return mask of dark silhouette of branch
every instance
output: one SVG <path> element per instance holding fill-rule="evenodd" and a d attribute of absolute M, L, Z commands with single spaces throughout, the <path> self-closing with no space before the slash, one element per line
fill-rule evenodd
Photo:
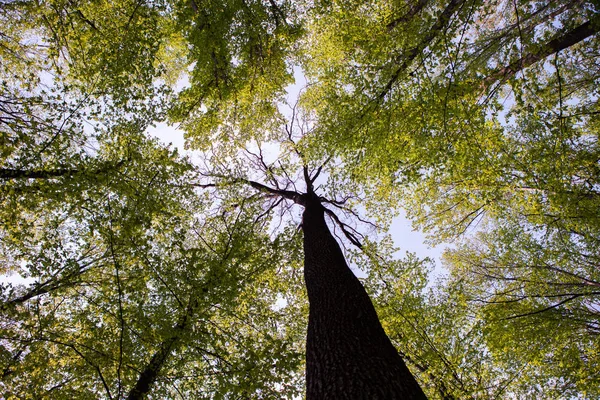
<path fill-rule="evenodd" d="M 282 23 L 286 26 L 288 26 L 288 25 L 285 14 L 277 4 L 274 0 L 269 0 L 269 2 L 275 22 L 277 26 Z"/>
<path fill-rule="evenodd" d="M 254 221 L 255 224 L 259 222 L 260 220 L 268 215 L 283 202 L 284 198 L 280 198 L 268 206 L 266 210 L 257 216 Z"/>
<path fill-rule="evenodd" d="M 156 380 L 161 370 L 185 331 L 188 327 L 198 301 L 190 300 L 185 311 L 173 329 L 172 335 L 162 342 L 158 350 L 154 353 L 149 362 L 140 374 L 136 383 L 127 396 L 127 400 L 140 400 L 144 399 L 146 394 L 150 391 L 151 387 Z"/>
<path fill-rule="evenodd" d="M 311 185 L 313 184 L 320 175 L 324 166 L 326 165 L 331 161 L 332 157 L 333 156 L 329 156 L 317 169 L 317 170 L 313 176 L 310 180 Z"/>
<path fill-rule="evenodd" d="M 546 14 L 543 13 L 548 10 L 552 4 L 548 3 L 540 7 L 534 12 L 525 17 L 519 18 L 518 21 L 501 29 L 493 36 L 485 39 L 483 47 L 478 49 L 479 56 L 475 57 L 468 65 L 478 65 L 482 63 L 481 56 L 488 53 L 493 46 L 506 44 L 507 41 L 513 38 L 511 32 L 518 29 L 520 37 L 524 33 L 531 33 L 542 23 L 553 19 L 567 10 L 580 5 L 583 0 L 573 0 Z"/>
<path fill-rule="evenodd" d="M 506 66 L 495 71 L 489 75 L 483 80 L 482 85 L 484 89 L 499 81 L 502 83 L 511 78 L 517 73 L 526 68 L 550 55 L 557 53 L 582 41 L 598 33 L 600 26 L 599 24 L 588 21 L 571 30 L 562 34 L 557 35 L 535 52 L 529 53 L 525 55 Z"/>
<path fill-rule="evenodd" d="M 87 271 L 92 263 L 82 266 L 76 270 L 69 273 L 62 277 L 57 279 L 54 277 L 47 280 L 39 284 L 35 284 L 29 291 L 22 295 L 13 299 L 7 301 L 0 306 L 0 310 L 4 310 L 10 306 L 23 303 L 33 298 L 55 291 L 64 287 L 68 287 L 79 283 L 73 280 Z"/>
<path fill-rule="evenodd" d="M 94 22 L 90 20 L 83 14 L 81 10 L 77 9 L 76 8 L 75 12 L 82 20 L 84 22 L 89 25 L 92 29 L 97 31 L 98 29 L 94 23 Z"/>
<path fill-rule="evenodd" d="M 415 46 L 405 51 L 403 55 L 398 58 L 397 62 L 403 61 L 394 72 L 384 88 L 377 98 L 378 101 L 382 101 L 389 92 L 400 77 L 400 76 L 410 65 L 414 60 L 439 34 L 444 32 L 447 28 L 451 18 L 460 8 L 465 2 L 465 0 L 451 0 L 439 16 L 433 26 L 426 33 L 421 36 L 421 41 Z"/>
<path fill-rule="evenodd" d="M 353 228 L 342 222 L 336 214 L 332 211 L 324 207 L 325 213 L 331 217 L 334 221 L 340 228 L 347 239 L 354 245 L 361 250 L 363 248 L 362 244 L 357 236 L 363 236 Z"/>
<path fill-rule="evenodd" d="M 128 21 L 126 25 L 126 29 L 128 29 L 132 22 L 138 10 L 143 3 L 144 5 L 144 0 L 141 0 L 137 2 L 135 7 L 130 16 Z"/>
<path fill-rule="evenodd" d="M 527 295 L 518 296 L 514 298 L 505 300 L 493 300 L 475 299 L 473 300 L 488 304 L 507 304 L 519 302 L 523 300 L 529 299 L 544 298 L 548 299 L 560 297 L 573 296 L 599 296 L 600 292 L 586 292 L 584 293 L 569 293 L 549 294 Z"/>
<path fill-rule="evenodd" d="M 25 179 L 49 179 L 61 177 L 71 177 L 75 175 L 87 173 L 96 174 L 105 173 L 119 168 L 125 163 L 125 159 L 116 163 L 112 162 L 105 162 L 101 164 L 101 166 L 95 169 L 90 169 L 60 168 L 44 170 L 45 169 L 35 170 L 31 170 L 7 168 L 0 168 L 0 180 Z"/>
<path fill-rule="evenodd" d="M 110 196 L 107 199 L 107 205 L 109 216 L 109 248 L 115 271 L 115 282 L 117 287 L 118 299 L 118 317 L 120 322 L 119 341 L 119 357 L 117 369 L 117 377 L 118 385 L 117 398 L 121 398 L 122 386 L 122 380 L 121 376 L 123 360 L 123 348 L 125 328 L 125 321 L 123 315 L 123 293 L 120 276 L 120 264 L 117 258 L 114 248 L 114 238 L 113 219 L 112 208 L 110 202 Z"/>
<path fill-rule="evenodd" d="M 221 179 L 227 183 L 241 183 L 252 187 L 265 194 L 269 197 L 278 197 L 281 199 L 269 205 L 265 211 L 258 216 L 257 221 L 270 213 L 273 209 L 282 204 L 283 199 L 291 200 L 294 203 L 305 207 L 310 202 L 314 202 L 330 204 L 345 212 L 355 217 L 361 222 L 365 223 L 377 228 L 375 224 L 365 220 L 352 210 L 342 205 L 348 200 L 346 198 L 342 201 L 330 200 L 321 196 L 316 195 L 314 191 L 313 183 L 321 172 L 323 167 L 328 161 L 319 167 L 312 177 L 307 165 L 303 166 L 302 170 L 304 179 L 306 184 L 306 193 L 301 193 L 297 191 L 287 190 L 271 187 L 259 182 L 243 178 L 234 178 L 219 174 L 210 174 L 210 176 Z M 364 236 L 355 229 L 345 223 L 330 209 L 323 207 L 324 211 L 341 230 L 345 237 L 354 245 L 360 249 L 364 249 L 360 239 Z M 195 183 L 195 186 L 202 187 L 216 187 L 220 184 L 211 183 L 203 185 Z"/>
<path fill-rule="evenodd" d="M 573 294 L 575 295 L 571 296 L 564 300 L 545 308 L 531 312 L 516 315 L 509 317 L 503 318 L 500 320 L 509 320 L 523 317 L 528 316 L 539 314 L 550 310 L 555 309 L 564 304 L 577 298 L 582 296 L 582 294 Z"/>
<path fill-rule="evenodd" d="M 250 186 L 262 192 L 272 196 L 279 196 L 293 201 L 297 204 L 304 205 L 304 201 L 303 196 L 299 193 L 295 191 L 286 190 L 278 189 L 270 187 L 258 182 L 241 178 L 234 178 L 230 180 L 235 183 L 242 183 Z"/>
<path fill-rule="evenodd" d="M 21 179 L 47 179 L 65 176 L 71 176 L 80 173 L 81 171 L 76 169 L 72 169 L 62 168 L 50 170 L 25 170 L 5 168 L 0 168 L 0 180 Z"/>
<path fill-rule="evenodd" d="M 394 29 L 397 26 L 402 23 L 408 22 L 424 8 L 427 4 L 429 0 L 418 0 L 418 3 L 414 4 L 406 13 L 399 17 L 393 20 L 386 25 L 387 30 L 390 31 Z"/>
<path fill-rule="evenodd" d="M 370 226 L 375 229 L 381 228 L 376 224 L 362 217 L 355 211 L 342 205 L 348 200 L 339 201 L 331 200 L 320 196 L 320 200 L 324 203 L 330 204 L 346 213 L 351 215 L 359 221 Z"/>
<path fill-rule="evenodd" d="M 307 194 L 314 194 L 313 181 L 310 176 L 309 170 L 307 165 L 303 166 L 303 173 L 306 184 L 307 190 Z"/>

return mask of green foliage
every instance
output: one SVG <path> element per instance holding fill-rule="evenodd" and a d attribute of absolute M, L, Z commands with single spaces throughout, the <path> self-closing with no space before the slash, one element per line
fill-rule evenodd
<path fill-rule="evenodd" d="M 448 254 L 446 264 L 452 272 L 451 280 L 415 303 L 410 290 L 397 289 L 396 303 L 374 291 L 382 303 L 382 321 L 397 321 L 389 333 L 402 332 L 399 345 L 432 395 L 443 398 L 498 397 L 532 398 L 597 397 L 597 329 L 598 323 L 595 256 L 598 239 L 598 75 L 597 4 L 585 2 L 356 2 L 348 1 L 314 7 L 309 22 L 305 67 L 310 84 L 302 102 L 319 123 L 304 140 L 314 154 L 325 152 L 342 160 L 338 174 L 362 185 L 377 208 L 388 213 L 402 207 L 417 227 L 427 232 L 432 243 L 456 242 L 459 247 Z M 407 280 L 401 267 L 390 267 L 389 290 Z M 419 319 L 401 319 L 414 310 Z M 592 27 L 578 37 L 584 25 Z M 480 230 L 478 239 L 467 239 Z M 578 38 L 567 44 L 565 37 Z"/>
<path fill-rule="evenodd" d="M 24 277 L 25 283 L 1 284 L 0 371 L 3 398 L 126 398 L 147 370 L 156 372 L 148 398 L 295 398 L 302 392 L 302 346 L 307 309 L 299 271 L 302 258 L 297 216 L 289 203 L 240 184 L 256 178 L 280 190 L 293 190 L 305 171 L 322 173 L 314 185 L 352 231 L 365 211 L 384 228 L 401 208 L 433 243 L 455 242 L 443 259 L 450 275 L 434 284 L 429 279 L 432 263 L 410 255 L 398 261 L 388 239 L 364 243 L 363 251 L 349 254 L 363 272 L 384 326 L 431 398 L 595 398 L 599 396 L 598 242 L 599 226 L 598 3 L 572 0 L 546 2 L 474 1 L 274 1 L 270 0 L 184 1 L 3 1 L 0 3 L 0 272 Z M 185 130 L 187 147 L 198 151 L 191 160 L 147 137 L 148 126 L 168 120 Z M 301 66 L 309 82 L 290 118 L 282 106 L 294 69 Z"/>
<path fill-rule="evenodd" d="M 46 187 L 25 187 L 32 192 L 26 198 L 33 202 L 13 211 L 13 220 L 22 219 L 22 224 L 10 223 L 3 239 L 3 268 L 18 272 L 33 282 L 27 287 L 4 287 L 3 347 L 4 397 L 16 396 L 77 398 L 123 396 L 133 386 L 154 353 L 173 337 L 176 341 L 153 391 L 152 398 L 170 397 L 182 390 L 197 397 L 222 398 L 237 393 L 249 396 L 284 397 L 297 394 L 297 370 L 301 352 L 292 349 L 298 341 L 297 319 L 286 321 L 286 314 L 272 310 L 284 285 L 292 296 L 292 285 L 287 277 L 294 267 L 282 271 L 279 260 L 298 246 L 284 238 L 272 240 L 254 221 L 258 209 L 250 204 L 233 213 L 211 215 L 209 202 L 196 194 L 189 182 L 193 177 L 191 166 L 171 151 L 144 140 L 135 142 L 132 133 L 117 141 L 107 141 L 106 153 L 127 152 L 127 162 L 118 169 L 104 174 L 78 175 L 46 183 L 60 189 L 62 196 Z M 181 330 L 174 329 L 187 312 L 189 320 Z"/>
<path fill-rule="evenodd" d="M 237 144 L 251 138 L 264 136 L 264 132 L 280 121 L 276 101 L 282 99 L 284 87 L 292 82 L 290 59 L 292 48 L 301 31 L 299 24 L 296 20 L 292 2 L 284 1 L 281 5 L 274 2 L 230 0 L 202 2 L 201 7 L 192 1 L 192 7 L 180 6 L 177 16 L 177 27 L 188 43 L 189 51 L 188 59 L 193 63 L 190 72 L 190 87 L 184 89 L 171 110 L 170 117 L 172 121 L 181 123 L 181 128 L 186 131 L 189 146 L 206 151 L 215 141 L 225 144 L 232 142 Z"/>
<path fill-rule="evenodd" d="M 561 230 L 529 231 L 519 226 L 506 224 L 488 232 L 481 232 L 471 243 L 463 245 L 447 254 L 447 260 L 453 275 L 463 283 L 465 296 L 478 304 L 477 308 L 485 324 L 486 341 L 491 352 L 498 357 L 512 362 L 536 366 L 538 379 L 561 378 L 548 386 L 557 392 L 553 397 L 563 397 L 565 392 L 575 396 L 580 393 L 587 398 L 598 397 L 598 375 L 593 372 L 597 369 L 598 357 L 598 312 L 597 289 L 599 280 L 596 257 L 597 251 L 597 241 L 587 242 L 584 237 L 564 234 Z M 527 344 L 527 351 L 514 351 Z"/>
<path fill-rule="evenodd" d="M 296 298 L 303 295 L 298 274 L 298 235 L 288 230 L 275 234 L 256 216 L 261 209 L 233 192 L 218 200 L 197 189 L 198 171 L 190 161 L 144 134 L 149 124 L 162 120 L 173 86 L 193 60 L 188 57 L 183 27 L 189 3 L 139 2 L 16 2 L 2 5 L 4 26 L 0 55 L 3 65 L 0 99 L 2 144 L 0 186 L 2 209 L 0 213 L 1 273 L 19 275 L 26 283 L 3 282 L 0 368 L 3 398 L 126 398 L 147 371 L 154 371 L 148 398 L 172 398 L 184 394 L 196 398 L 292 398 L 300 393 L 302 377 L 300 371 L 305 308 Z M 221 45 L 234 37 L 228 34 L 221 38 Z M 210 10 L 218 16 L 219 3 Z M 242 23 L 256 23 L 247 18 Z"/>
<path fill-rule="evenodd" d="M 500 296 L 491 297 L 481 290 L 476 293 L 479 297 L 475 303 L 472 292 L 487 286 L 481 281 L 467 281 L 462 278 L 439 278 L 434 285 L 428 282 L 432 264 L 430 260 L 421 260 L 408 253 L 404 258 L 397 260 L 381 260 L 371 263 L 371 273 L 366 282 L 372 297 L 378 306 L 378 313 L 382 324 L 431 399 L 468 399 L 513 398 L 526 399 L 597 398 L 597 375 L 593 373 L 597 367 L 597 340 L 585 325 L 584 320 L 579 320 L 577 329 L 573 329 L 574 320 L 538 314 L 525 318 L 508 318 L 519 307 L 500 300 Z M 506 296 L 516 296 L 517 290 L 507 290 Z M 491 308 L 481 308 L 481 302 L 487 302 Z M 474 276 L 482 278 L 483 274 L 475 272 Z M 535 281 L 533 275 L 527 282 Z"/>

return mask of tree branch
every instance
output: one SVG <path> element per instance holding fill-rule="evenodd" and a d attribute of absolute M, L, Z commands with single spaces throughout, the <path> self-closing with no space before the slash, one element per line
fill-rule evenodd
<path fill-rule="evenodd" d="M 393 20 L 386 25 L 387 30 L 390 31 L 400 24 L 409 21 L 423 9 L 427 4 L 429 0 L 418 0 L 418 3 L 412 6 L 406 13 L 399 17 Z"/>
<path fill-rule="evenodd" d="M 81 174 L 88 172 L 94 174 L 104 173 L 118 168 L 124 164 L 125 160 L 122 160 L 116 163 L 108 162 L 103 162 L 99 168 L 87 170 L 85 169 L 61 168 L 45 170 L 28 170 L 8 168 L 0 168 L 0 181 L 4 180 L 19 179 L 48 179 L 61 177 L 65 176 L 69 177 L 74 175 Z"/>
<path fill-rule="evenodd" d="M 538 51 L 527 54 L 506 66 L 495 71 L 489 75 L 483 80 L 482 85 L 484 90 L 499 80 L 502 83 L 511 78 L 520 71 L 545 58 L 548 56 L 572 46 L 598 33 L 600 25 L 588 21 L 571 30 L 561 35 L 557 35 L 551 40 L 541 47 Z"/>
<path fill-rule="evenodd" d="M 576 294 L 564 300 L 543 309 L 527 313 L 520 314 L 505 318 L 500 319 L 502 320 L 509 320 L 533 315 L 542 313 L 556 308 L 564 304 L 577 298 L 583 296 L 580 294 Z"/>
<path fill-rule="evenodd" d="M 159 349 L 154 353 L 149 362 L 141 373 L 136 383 L 127 396 L 127 400 L 142 400 L 150 390 L 152 385 L 156 380 L 162 368 L 171 354 L 175 346 L 188 326 L 197 302 L 191 299 L 185 311 L 173 329 L 173 334 L 161 343 Z"/>
<path fill-rule="evenodd" d="M 280 196 L 293 201 L 297 204 L 304 205 L 305 201 L 303 197 L 300 193 L 294 191 L 279 189 L 275 189 L 255 181 L 249 180 L 242 178 L 233 178 L 232 181 L 246 184 L 260 191 L 268 194 L 274 196 Z"/>
<path fill-rule="evenodd" d="M 357 231 L 341 221 L 337 215 L 332 211 L 324 207 L 323 208 L 328 216 L 329 215 L 340 228 L 347 239 L 354 245 L 358 248 L 362 250 L 362 244 L 356 236 L 357 234 L 361 235 Z M 355 232 L 351 232 L 351 230 Z"/>
<path fill-rule="evenodd" d="M 422 37 L 420 42 L 415 46 L 407 50 L 400 59 L 405 61 L 395 70 L 390 79 L 382 91 L 377 97 L 377 101 L 382 101 L 385 96 L 387 95 L 401 75 L 421 52 L 435 39 L 438 34 L 446 29 L 452 16 L 465 2 L 465 0 L 451 0 L 439 16 L 434 25 Z"/>

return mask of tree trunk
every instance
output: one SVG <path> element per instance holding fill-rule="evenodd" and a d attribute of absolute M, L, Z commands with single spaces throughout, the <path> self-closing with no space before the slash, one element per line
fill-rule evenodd
<path fill-rule="evenodd" d="M 175 348 L 179 343 L 181 338 L 191 321 L 197 302 L 190 300 L 185 312 L 174 327 L 171 336 L 164 340 L 160 345 L 158 349 L 153 355 L 151 359 L 144 369 L 140 374 L 135 386 L 131 390 L 128 395 L 127 400 L 140 400 L 144 399 L 154 383 L 159 376 L 160 372 Z"/>
<path fill-rule="evenodd" d="M 385 333 L 370 299 L 363 286 L 347 265 L 339 245 L 330 232 L 325 222 L 324 209 L 315 195 L 306 200 L 303 216 L 304 244 L 305 259 L 304 272 L 310 307 L 306 350 L 307 354 L 306 367 L 307 400 L 338 399 L 426 399 L 425 395 Z"/>

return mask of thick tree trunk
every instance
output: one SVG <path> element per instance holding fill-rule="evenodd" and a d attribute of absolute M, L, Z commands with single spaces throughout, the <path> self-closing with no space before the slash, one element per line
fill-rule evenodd
<path fill-rule="evenodd" d="M 304 271 L 310 306 L 306 352 L 307 400 L 339 399 L 425 399 L 423 392 L 383 330 L 371 301 L 363 286 L 350 269 L 337 242 L 330 232 L 325 222 L 324 209 L 315 195 L 306 200 L 303 218 L 305 262 Z"/>

